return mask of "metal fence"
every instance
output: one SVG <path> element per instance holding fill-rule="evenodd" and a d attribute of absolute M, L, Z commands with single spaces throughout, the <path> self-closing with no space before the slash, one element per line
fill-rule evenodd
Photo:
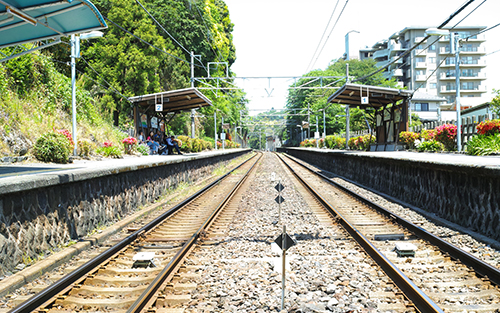
<path fill-rule="evenodd" d="M 477 134 L 476 126 L 481 122 L 487 120 L 494 119 L 498 119 L 500 116 L 494 113 L 492 114 L 488 114 L 462 118 L 462 136 L 461 138 L 462 144 L 466 143 L 473 136 Z M 455 125 L 455 119 L 450 121 L 441 121 L 425 122 L 421 125 L 413 127 L 410 127 L 410 131 L 416 132 L 420 132 L 425 129 L 433 129 L 438 126 L 446 124 L 451 124 Z"/>

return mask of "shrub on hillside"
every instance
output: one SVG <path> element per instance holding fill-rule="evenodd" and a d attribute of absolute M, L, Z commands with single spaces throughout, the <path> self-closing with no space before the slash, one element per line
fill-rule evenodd
<path fill-rule="evenodd" d="M 335 136 L 329 135 L 331 136 L 326 136 L 326 141 L 325 143 L 327 148 L 332 149 L 344 149 L 346 141 L 345 138 L 339 137 L 340 136 Z"/>
<path fill-rule="evenodd" d="M 56 132 L 50 132 L 42 135 L 36 142 L 33 149 L 33 153 L 36 158 L 41 161 L 46 162 L 63 163 L 63 164 L 68 162 L 71 151 L 71 147 L 66 136 L 60 133 Z"/>
<path fill-rule="evenodd" d="M 95 148 L 95 144 L 91 141 L 87 139 L 80 139 L 82 140 L 78 140 L 78 152 L 80 156 L 85 157 L 86 157 L 90 156 Z"/>
<path fill-rule="evenodd" d="M 122 157 L 122 153 L 119 148 L 114 145 L 111 141 L 105 141 L 102 146 L 96 149 L 97 153 L 106 157 L 116 158 L 120 158 Z"/>
<path fill-rule="evenodd" d="M 372 135 L 367 135 L 355 137 L 350 138 L 348 144 L 350 149 L 355 150 L 363 150 L 361 151 L 367 150 L 370 145 L 376 142 L 376 137 Z"/>

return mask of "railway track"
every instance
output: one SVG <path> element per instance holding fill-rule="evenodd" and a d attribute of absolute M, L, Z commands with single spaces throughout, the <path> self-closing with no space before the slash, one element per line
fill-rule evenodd
<path fill-rule="evenodd" d="M 356 238 L 364 248 L 377 262 L 421 312 L 500 312 L 500 270 L 465 252 L 391 212 L 337 184 L 305 164 L 295 159 L 282 157 L 282 159 L 298 178 L 330 211 L 351 235 Z"/>
<path fill-rule="evenodd" d="M 215 231 L 220 220 L 224 221 L 224 208 L 245 180 L 249 172 L 260 159 L 260 155 L 247 160 L 230 172 L 172 208 L 80 267 L 9 312 L 67 312 L 76 311 L 109 312 L 138 312 L 146 307 L 155 305 L 159 295 L 159 303 L 175 302 L 178 297 L 165 295 L 164 291 L 172 287 L 171 281 L 177 275 L 177 271 L 186 272 L 183 276 L 189 276 L 190 268 L 183 265 L 184 259 L 210 227 Z M 176 289 L 189 289 L 190 285 L 177 282 Z"/>

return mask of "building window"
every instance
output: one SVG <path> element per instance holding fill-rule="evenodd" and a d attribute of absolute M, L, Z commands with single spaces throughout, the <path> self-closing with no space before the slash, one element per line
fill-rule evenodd
<path fill-rule="evenodd" d="M 415 73 L 417 76 L 420 75 L 425 75 L 426 74 L 426 70 L 416 70 Z"/>
<path fill-rule="evenodd" d="M 415 60 L 415 62 L 420 63 L 425 62 L 425 57 L 416 57 Z"/>
<path fill-rule="evenodd" d="M 435 64 L 436 62 L 436 57 L 429 57 L 429 61 L 431 64 Z"/>
<path fill-rule="evenodd" d="M 461 89 L 464 90 L 477 90 L 478 88 L 478 86 L 473 83 L 475 82 L 462 82 L 461 85 Z"/>
<path fill-rule="evenodd" d="M 430 89 L 437 89 L 437 84 L 435 83 L 430 83 L 429 85 Z"/>
<path fill-rule="evenodd" d="M 430 45 L 428 49 L 430 51 L 436 51 L 436 46 L 434 45 Z"/>
<path fill-rule="evenodd" d="M 429 104 L 427 103 L 416 103 L 415 106 L 415 111 L 429 111 Z"/>

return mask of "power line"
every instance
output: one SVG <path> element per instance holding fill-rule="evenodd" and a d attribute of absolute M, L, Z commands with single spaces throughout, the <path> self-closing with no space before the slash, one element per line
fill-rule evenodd
<path fill-rule="evenodd" d="M 136 0 L 136 1 L 142 8 L 153 20 L 172 40 L 176 43 L 188 54 L 190 54 L 190 52 L 180 43 L 158 22 L 151 14 L 139 1 L 140 0 Z M 198 60 L 202 66 L 206 69 L 204 65 L 202 64 L 200 60 Z"/>
<path fill-rule="evenodd" d="M 316 58 L 316 59 L 311 67 L 315 67 L 314 66 L 322 52 L 327 43 L 329 38 L 336 26 L 345 9 L 347 4 L 348 4 L 349 0 L 346 0 L 346 1 L 334 25 L 326 39 L 321 49 Z"/>
<path fill-rule="evenodd" d="M 386 69 L 393 64 L 410 53 L 423 43 L 432 36 L 427 35 L 429 36 L 424 37 L 422 40 L 406 51 L 397 58 L 391 62 L 384 66 L 360 78 L 354 80 L 351 82 L 355 82 L 362 81 Z M 469 5 L 475 0 L 470 0 L 452 14 L 442 23 L 438 26 L 438 28 L 442 28 Z"/>
<path fill-rule="evenodd" d="M 194 0 L 193 3 L 202 21 L 204 26 L 207 31 L 206 33 L 204 32 L 207 38 L 207 42 L 208 42 L 211 49 L 217 57 L 218 61 L 222 63 L 221 59 L 222 55 L 216 44 L 214 42 L 215 49 L 218 51 L 216 52 L 210 43 L 210 30 L 209 30 L 205 20 L 199 9 L 198 5 L 196 4 L 196 0 Z M 190 0 L 190 4 L 191 2 L 191 0 Z"/>
<path fill-rule="evenodd" d="M 306 73 L 308 72 L 311 64 L 312 63 L 317 52 L 326 32 L 327 31 L 331 21 L 336 11 L 336 9 L 340 1 L 341 0 L 337 0 L 336 4 L 332 13 L 327 24 L 319 42 L 313 55 L 307 68 L 306 69 Z"/>
<path fill-rule="evenodd" d="M 191 64 L 191 62 L 176 56 L 165 51 L 155 46 L 144 40 L 127 30 L 122 27 L 105 16 L 104 17 L 105 19 L 110 22 L 123 31 L 129 34 L 142 42 L 159 51 L 163 53 L 173 57 L 178 60 L 184 62 L 188 64 Z M 193 64 L 195 66 L 200 67 L 202 67 L 196 64 Z"/>

